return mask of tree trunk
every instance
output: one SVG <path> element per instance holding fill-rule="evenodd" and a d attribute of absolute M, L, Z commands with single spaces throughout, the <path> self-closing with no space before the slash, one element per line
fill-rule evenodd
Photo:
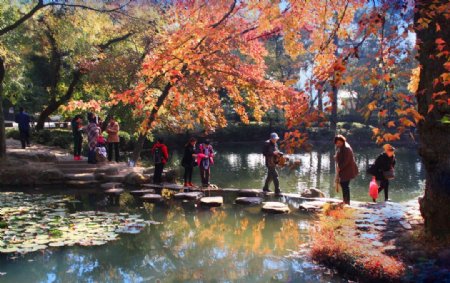
<path fill-rule="evenodd" d="M 75 70 L 73 74 L 73 77 L 68 89 L 67 90 L 64 96 L 57 100 L 53 98 L 47 106 L 40 114 L 37 121 L 36 128 L 37 131 L 41 130 L 44 128 L 45 122 L 51 114 L 57 110 L 60 106 L 66 103 L 71 99 L 77 85 L 81 80 L 82 74 L 79 70 Z"/>
<path fill-rule="evenodd" d="M 2 58 L 0 56 L 0 160 L 5 159 L 6 157 L 6 137 L 4 120 L 3 105 L 2 106 L 3 100 L 3 82 L 5 75 L 5 71 L 4 62 Z"/>
<path fill-rule="evenodd" d="M 426 177 L 425 194 L 420 200 L 420 209 L 425 221 L 425 230 L 435 235 L 450 234 L 450 147 L 450 125 L 443 122 L 443 117 L 450 117 L 450 108 L 447 102 L 450 97 L 450 85 L 445 86 L 441 83 L 434 85 L 434 80 L 447 72 L 443 65 L 447 60 L 446 56 L 435 56 L 438 51 L 436 42 L 438 38 L 446 40 L 445 50 L 449 52 L 450 36 L 450 20 L 438 12 L 438 7 L 448 4 L 448 0 L 431 1 L 417 0 L 414 20 L 417 36 L 419 53 L 418 58 L 421 67 L 420 79 L 416 97 L 418 104 L 418 111 L 425 118 L 418 125 L 420 143 L 419 152 L 426 170 Z M 433 16 L 427 27 L 421 29 L 419 19 L 427 14 Z M 441 91 L 447 92 L 439 98 L 444 99 L 445 103 L 440 105 L 435 102 L 432 95 Z M 429 105 L 434 105 L 433 109 L 429 110 Z M 436 30 L 439 25 L 441 30 Z"/>
<path fill-rule="evenodd" d="M 146 133 L 150 131 L 152 126 L 152 124 L 155 120 L 157 116 L 158 110 L 160 109 L 168 95 L 172 87 L 172 83 L 167 83 L 161 95 L 159 96 L 157 101 L 154 107 L 153 107 L 149 117 L 146 122 L 147 125 L 145 133 L 141 133 L 136 144 L 132 155 L 132 159 L 135 164 L 138 160 L 139 160 L 141 151 L 142 151 L 145 139 L 146 139 Z"/>
<path fill-rule="evenodd" d="M 335 83 L 333 81 L 332 88 L 332 93 L 331 102 L 332 110 L 330 119 L 330 123 L 331 131 L 334 133 L 336 133 L 337 127 L 337 109 L 338 93 L 338 89 Z"/>

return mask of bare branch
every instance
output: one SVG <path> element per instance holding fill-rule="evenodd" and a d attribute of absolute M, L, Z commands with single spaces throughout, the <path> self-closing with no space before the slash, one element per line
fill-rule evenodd
<path fill-rule="evenodd" d="M 84 9 L 98 12 L 103 13 L 109 13 L 116 12 L 121 10 L 135 0 L 129 0 L 129 1 L 123 4 L 118 6 L 117 8 L 111 9 L 100 9 L 79 4 L 71 4 L 55 2 L 51 2 L 44 4 L 44 7 L 49 6 L 55 6 L 70 7 Z"/>

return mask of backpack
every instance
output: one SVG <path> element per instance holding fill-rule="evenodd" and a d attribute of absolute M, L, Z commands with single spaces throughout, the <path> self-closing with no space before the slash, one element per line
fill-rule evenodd
<path fill-rule="evenodd" d="M 156 147 L 154 150 L 153 155 L 153 159 L 155 164 L 159 164 L 162 163 L 163 157 L 162 151 L 161 147 Z"/>
<path fill-rule="evenodd" d="M 366 171 L 367 174 L 375 176 L 378 174 L 378 170 L 375 166 L 375 164 L 370 164 Z"/>

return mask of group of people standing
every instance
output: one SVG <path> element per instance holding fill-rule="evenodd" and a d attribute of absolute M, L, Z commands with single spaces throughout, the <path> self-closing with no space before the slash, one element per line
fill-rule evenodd
<path fill-rule="evenodd" d="M 107 137 L 106 141 L 102 134 L 102 121 L 94 113 L 90 112 L 87 115 L 88 124 L 85 126 L 81 115 L 76 115 L 72 120 L 71 124 L 73 137 L 74 153 L 74 160 L 81 160 L 81 154 L 83 139 L 83 133 L 87 134 L 88 146 L 89 149 L 88 154 L 88 163 L 93 164 L 97 163 L 97 162 L 107 158 L 108 161 L 112 161 L 114 155 L 115 162 L 119 162 L 120 158 L 119 149 L 119 125 L 113 116 L 110 118 L 106 128 Z"/>
<path fill-rule="evenodd" d="M 214 149 L 207 138 L 204 142 L 197 146 L 197 138 L 191 137 L 185 145 L 183 157 L 180 164 L 184 167 L 184 187 L 192 187 L 196 186 L 192 182 L 192 178 L 194 167 L 199 167 L 202 187 L 210 187 L 210 177 L 211 167 L 214 163 Z M 153 156 L 155 167 L 153 182 L 157 184 L 161 183 L 162 177 L 163 169 L 168 160 L 168 150 L 162 139 L 158 139 L 151 151 Z"/>
<path fill-rule="evenodd" d="M 343 201 L 346 204 L 350 204 L 350 181 L 358 175 L 359 171 L 354 157 L 353 150 L 343 135 L 337 135 L 334 139 L 334 143 L 336 147 L 336 153 L 335 157 L 336 167 L 336 181 L 342 189 Z M 373 175 L 380 184 L 378 189 L 378 193 L 384 191 L 385 201 L 389 201 L 389 180 L 394 178 L 394 168 L 396 163 L 395 154 L 395 148 L 389 144 L 385 144 L 383 147 L 384 152 L 377 157 L 374 164 L 370 165 L 367 171 L 368 174 Z M 266 141 L 263 148 L 263 154 L 265 157 L 265 164 L 267 168 L 267 175 L 263 189 L 264 192 L 270 192 L 269 186 L 272 181 L 275 187 L 275 195 L 280 195 L 281 191 L 279 186 L 278 173 L 276 169 L 279 160 L 284 154 L 279 151 L 277 143 L 279 139 L 277 133 L 272 133 L 269 140 Z"/>

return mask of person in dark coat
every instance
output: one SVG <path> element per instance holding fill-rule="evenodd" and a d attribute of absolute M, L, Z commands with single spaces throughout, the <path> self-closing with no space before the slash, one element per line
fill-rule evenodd
<path fill-rule="evenodd" d="M 29 135 L 30 127 L 30 116 L 26 113 L 24 112 L 24 108 L 20 106 L 19 110 L 19 114 L 17 114 L 15 118 L 15 122 L 19 124 L 18 125 L 22 147 L 24 149 L 25 149 L 27 145 L 29 148 L 30 144 L 30 133 Z"/>
<path fill-rule="evenodd" d="M 83 138 L 82 137 L 82 132 L 83 128 L 82 123 L 82 117 L 81 115 L 77 115 L 72 119 L 71 124 L 73 137 L 74 147 L 74 160 L 81 160 L 81 156 L 82 142 Z"/>
<path fill-rule="evenodd" d="M 342 187 L 343 197 L 343 203 L 350 205 L 350 190 L 349 185 L 351 180 L 355 178 L 359 174 L 358 169 L 355 160 L 352 148 L 347 142 L 345 137 L 341 135 L 338 135 L 333 139 L 337 149 L 337 152 L 335 157 L 337 165 L 336 169 L 339 179 L 340 186 Z"/>
<path fill-rule="evenodd" d="M 278 162 L 279 157 L 283 155 L 278 149 L 277 142 L 279 139 L 277 133 L 271 133 L 270 139 L 265 142 L 263 149 L 263 154 L 265 157 L 265 163 L 268 171 L 263 190 L 264 193 L 270 192 L 269 187 L 270 183 L 273 181 L 275 188 L 275 195 L 281 195 L 281 191 L 279 187 L 278 173 L 276 169 L 276 166 Z"/>
<path fill-rule="evenodd" d="M 389 201 L 388 195 L 389 183 L 389 179 L 385 176 L 384 172 L 394 169 L 396 163 L 395 154 L 395 149 L 391 144 L 386 144 L 383 146 L 384 152 L 379 155 L 375 161 L 374 165 L 372 169 L 377 180 L 380 184 L 378 192 L 384 191 L 385 201 Z"/>
<path fill-rule="evenodd" d="M 184 174 L 184 186 L 187 187 L 193 187 L 192 178 L 193 169 L 196 165 L 196 159 L 197 155 L 196 144 L 197 140 L 196 139 L 192 137 L 185 146 L 184 149 L 184 153 L 181 164 L 184 168 L 185 169 Z"/>

